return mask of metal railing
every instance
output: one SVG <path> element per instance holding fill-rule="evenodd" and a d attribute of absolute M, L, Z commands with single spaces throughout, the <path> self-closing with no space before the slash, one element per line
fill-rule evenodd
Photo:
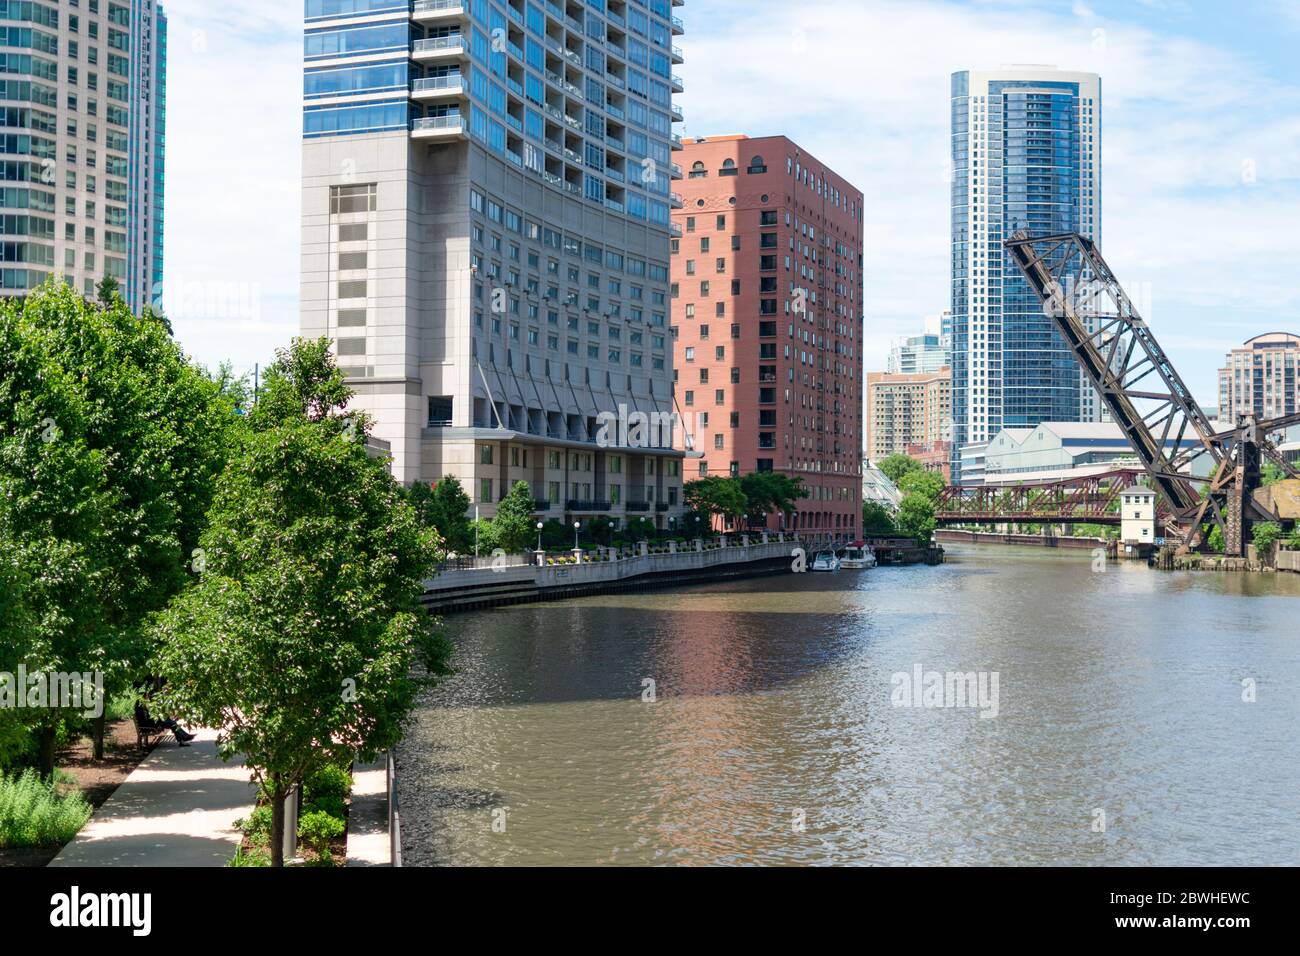
<path fill-rule="evenodd" d="M 465 5 L 464 0 L 415 0 L 413 8 L 413 12 L 417 14 L 427 12 L 436 12 L 457 9 L 463 9 Z"/>
<path fill-rule="evenodd" d="M 457 129 L 463 129 L 463 118 L 457 114 L 443 116 L 421 117 L 414 118 L 412 122 L 412 129 L 416 131 L 424 130 Z"/>
<path fill-rule="evenodd" d="M 442 90 L 454 90 L 459 91 L 463 89 L 463 77 L 459 73 L 441 76 L 418 78 L 413 81 L 413 92 L 422 92 Z"/>
<path fill-rule="evenodd" d="M 413 41 L 412 47 L 413 53 L 435 52 L 445 50 L 464 50 L 464 37 L 458 34 L 439 37 L 421 39 Z"/>
<path fill-rule="evenodd" d="M 390 843 L 390 859 L 392 867 L 402 867 L 401 831 L 400 824 L 400 809 L 397 791 L 397 779 L 395 761 L 392 751 L 387 753 L 386 774 L 388 801 L 388 831 Z"/>

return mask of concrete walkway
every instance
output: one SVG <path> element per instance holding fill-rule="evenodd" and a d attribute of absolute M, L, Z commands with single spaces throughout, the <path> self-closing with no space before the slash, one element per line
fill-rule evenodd
<path fill-rule="evenodd" d="M 222 762 L 217 754 L 215 730 L 199 730 L 191 747 L 180 748 L 168 734 L 101 807 L 73 841 L 66 846 L 50 865 L 76 867 L 144 866 L 158 867 L 225 866 L 236 852 L 242 836 L 233 823 L 254 808 L 256 791 L 240 761 Z"/>
<path fill-rule="evenodd" d="M 355 764 L 353 771 L 353 782 L 347 839 L 347 866 L 392 866 L 392 850 L 388 828 L 387 760 L 385 756 L 370 764 Z"/>

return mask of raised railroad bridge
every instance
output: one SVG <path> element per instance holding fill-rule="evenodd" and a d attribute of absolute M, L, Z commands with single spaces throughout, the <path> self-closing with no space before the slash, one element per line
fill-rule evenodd
<path fill-rule="evenodd" d="M 1122 518 L 1118 504 L 1121 494 L 1146 476 L 1145 469 L 1134 467 L 1036 484 L 1010 486 L 946 487 L 936 503 L 935 519 L 941 525 L 976 524 L 1077 524 L 1120 525 Z M 1175 519 L 1162 499 L 1158 507 L 1156 522 L 1158 527 L 1168 527 Z"/>

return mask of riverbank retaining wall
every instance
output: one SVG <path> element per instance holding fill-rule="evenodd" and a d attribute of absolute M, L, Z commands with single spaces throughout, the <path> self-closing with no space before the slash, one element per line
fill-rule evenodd
<path fill-rule="evenodd" d="M 444 613 L 626 590 L 634 590 L 790 571 L 800 542 L 792 538 L 778 541 L 721 544 L 670 552 L 611 557 L 607 559 L 554 565 L 520 564 L 446 572 L 425 583 L 424 604 L 429 610 Z"/>
<path fill-rule="evenodd" d="M 988 532 L 978 532 L 950 529 L 935 531 L 935 537 L 939 542 L 993 544 L 1091 550 L 1108 547 L 1109 543 L 1106 539 L 1088 537 L 1050 537 L 1041 535 L 1019 534 L 1007 534 Z"/>

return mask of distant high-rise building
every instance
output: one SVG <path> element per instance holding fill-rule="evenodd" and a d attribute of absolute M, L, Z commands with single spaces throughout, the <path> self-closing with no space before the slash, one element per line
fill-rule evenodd
<path fill-rule="evenodd" d="M 531 486 L 538 516 L 572 521 L 650 519 L 665 528 L 682 512 L 682 451 L 672 449 L 672 346 L 668 339 L 671 182 L 681 176 L 672 126 L 683 118 L 672 97 L 683 88 L 672 67 L 683 59 L 673 40 L 683 29 L 668 0 L 524 2 L 520 0 L 305 0 L 302 331 L 335 340 L 339 364 L 392 454 L 394 475 L 407 484 L 455 475 L 487 517 L 516 482 Z"/>
<path fill-rule="evenodd" d="M 135 310 L 160 297 L 163 274 L 163 219 L 167 62 L 167 20 L 161 5 L 151 0 L 86 0 L 64 4 L 26 0 L 0 0 L 0 57 L 6 79 L 0 82 L 0 101 L 8 118 L 0 142 L 0 176 L 5 209 L 0 274 L 0 295 L 23 295 L 57 273 L 82 294 L 92 297 L 104 276 L 114 277 L 126 302 Z"/>
<path fill-rule="evenodd" d="M 1019 229 L 1038 236 L 1074 232 L 1101 241 L 1101 83 L 1097 74 L 1065 72 L 1052 67 L 1018 66 L 997 70 L 954 73 L 951 92 L 953 169 L 951 270 L 952 274 L 953 478 L 961 481 L 961 445 L 985 443 L 1002 428 L 1031 428 L 1044 421 L 1096 421 L 1102 419 L 1102 406 L 1054 325 L 1004 249 L 1004 242 Z"/>
<path fill-rule="evenodd" d="M 909 337 L 899 340 L 892 346 L 887 360 L 886 371 L 892 374 L 907 374 L 932 373 L 950 365 L 950 347 L 945 341 L 945 337 L 937 333 L 928 332 L 922 335 Z"/>
<path fill-rule="evenodd" d="M 909 446 L 926 446 L 932 449 L 935 443 L 950 441 L 951 412 L 950 369 L 944 367 L 932 373 L 899 374 L 881 373 L 868 373 L 866 402 L 867 414 L 867 454 L 873 460 L 878 461 L 892 454 L 906 454 Z"/>
<path fill-rule="evenodd" d="M 673 239 L 673 332 L 677 375 L 676 400 L 692 429 L 696 449 L 703 454 L 692 477 L 774 471 L 802 478 L 811 496 L 798 504 L 798 529 L 851 536 L 860 528 L 862 480 L 863 193 L 785 136 L 753 138 L 734 135 L 687 140 L 681 159 L 688 176 L 680 186 L 683 206 L 673 216 L 682 233 Z"/>
<path fill-rule="evenodd" d="M 1228 354 L 1224 368 L 1219 369 L 1219 405 L 1218 418 L 1225 428 L 1234 427 L 1241 415 L 1252 415 L 1261 420 L 1295 414 L 1300 406 L 1300 336 L 1287 333 L 1271 333 L 1255 337 Z"/>

